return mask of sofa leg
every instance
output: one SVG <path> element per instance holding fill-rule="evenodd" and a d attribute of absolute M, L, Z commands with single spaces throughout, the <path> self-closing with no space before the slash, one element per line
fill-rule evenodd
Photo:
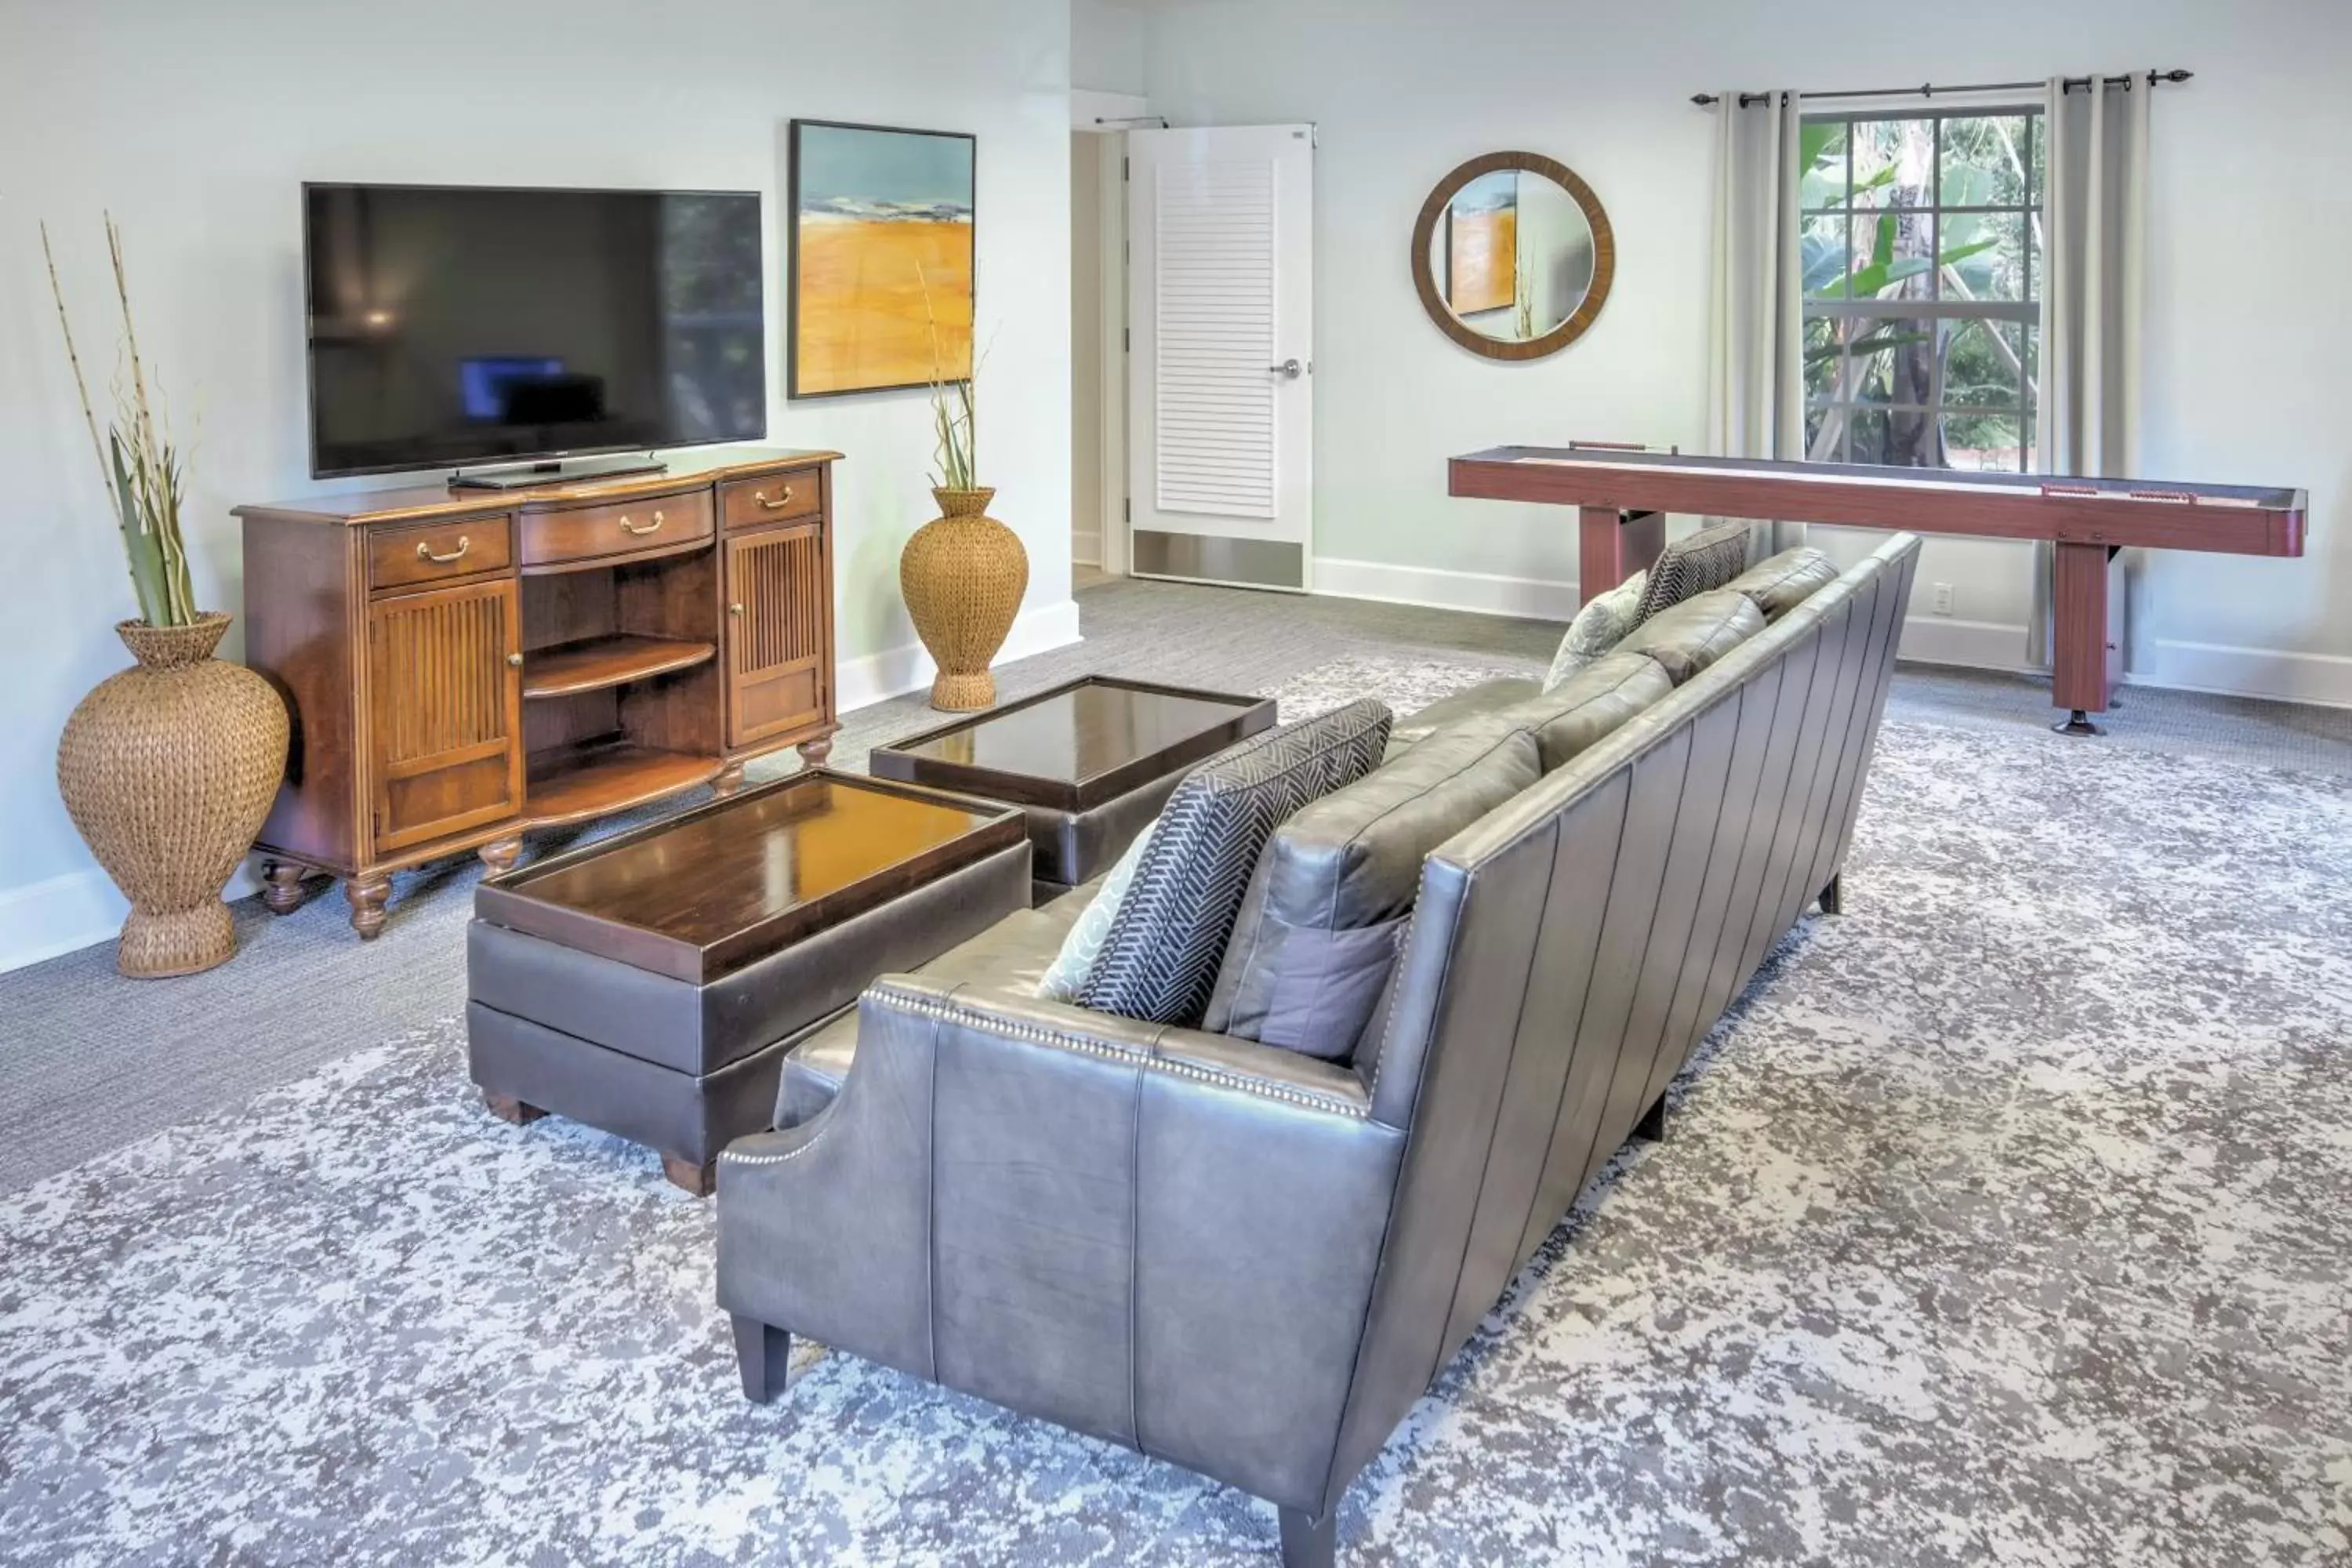
<path fill-rule="evenodd" d="M 744 1315 L 731 1315 L 733 1337 L 744 1394 L 751 1402 L 766 1405 L 783 1392 L 786 1384 L 790 1346 L 790 1332 Z"/>
<path fill-rule="evenodd" d="M 1819 891 L 1818 900 L 1821 910 L 1826 916 L 1836 916 L 1842 912 L 1841 874 L 1832 876 L 1825 886 Z"/>
<path fill-rule="evenodd" d="M 697 1163 L 680 1155 L 664 1152 L 662 1158 L 664 1174 L 672 1184 L 698 1198 L 709 1196 L 715 1190 L 716 1159 Z"/>
<path fill-rule="evenodd" d="M 1287 1509 L 1278 1510 L 1283 1568 L 1335 1568 L 1337 1506 L 1328 1509 L 1319 1521 L 1311 1521 L 1304 1512 Z"/>
<path fill-rule="evenodd" d="M 1665 1130 L 1666 1097 L 1663 1092 L 1636 1124 L 1632 1135 L 1634 1140 L 1649 1142 L 1663 1142 Z"/>

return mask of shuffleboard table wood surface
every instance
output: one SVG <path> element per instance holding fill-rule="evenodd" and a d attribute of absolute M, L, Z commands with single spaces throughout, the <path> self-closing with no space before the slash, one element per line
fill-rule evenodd
<path fill-rule="evenodd" d="M 2048 542 L 2055 546 L 2053 701 L 2071 715 L 2059 728 L 2074 733 L 2095 732 L 2088 715 L 2107 710 L 2121 668 L 2113 560 L 2121 548 L 2183 550 L 2284 557 L 2304 553 L 2307 500 L 2299 489 L 2154 480 L 1991 473 L 1687 455 L 1599 443 L 1558 447 L 1501 447 L 1449 460 L 1450 495 L 1572 506 L 1580 510 L 1580 598 L 1587 601 L 1654 562 L 1664 542 L 1664 515 L 1675 512 L 1767 521 L 1788 521 Z"/>

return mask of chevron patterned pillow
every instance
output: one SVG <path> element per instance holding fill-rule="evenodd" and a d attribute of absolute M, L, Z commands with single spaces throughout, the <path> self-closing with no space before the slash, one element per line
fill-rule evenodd
<path fill-rule="evenodd" d="M 1635 626 L 1659 612 L 1704 592 L 1721 587 L 1748 569 L 1748 523 L 1737 521 L 1705 529 L 1666 546 L 1649 574 L 1646 586 L 1632 621 Z"/>
<path fill-rule="evenodd" d="M 1185 778 L 1168 801 L 1076 999 L 1084 1007 L 1146 1021 L 1195 1026 L 1205 1010 L 1246 889 L 1264 846 L 1275 828 L 1307 804 L 1362 776 L 1379 764 L 1391 723 L 1391 710 L 1379 701 L 1362 700 L 1307 720 L 1260 732 L 1208 759 Z"/>

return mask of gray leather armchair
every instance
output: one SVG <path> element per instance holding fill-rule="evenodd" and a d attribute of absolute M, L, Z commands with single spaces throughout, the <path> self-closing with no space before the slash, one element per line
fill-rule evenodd
<path fill-rule="evenodd" d="M 1427 857 L 1404 948 L 1366 1046 L 1342 1065 L 1234 1037 L 1129 1021 L 1034 999 L 1028 962 L 994 933 L 991 973 L 965 955 L 870 987 L 855 1016 L 795 1052 L 784 1073 L 788 1126 L 731 1144 L 719 1163 L 719 1295 L 735 1322 L 747 1394 L 778 1394 L 792 1332 L 1206 1473 L 1276 1504 L 1286 1563 L 1332 1563 L 1339 1498 L 1601 1166 L 1628 1136 L 1662 1131 L 1665 1088 L 1770 948 L 1818 894 L 1832 901 L 1885 698 L 1918 542 L 1903 535 Z M 1018 928 L 1046 956 L 1081 902 L 1076 894 Z"/>

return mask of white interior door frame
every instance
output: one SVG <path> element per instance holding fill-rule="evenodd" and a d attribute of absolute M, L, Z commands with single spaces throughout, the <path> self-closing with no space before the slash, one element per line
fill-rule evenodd
<path fill-rule="evenodd" d="M 1304 593 L 1312 589 L 1313 126 L 1295 123 L 1132 131 L 1128 137 L 1129 566 L 1132 574 Z"/>
<path fill-rule="evenodd" d="M 1151 119 L 1147 98 L 1074 89 L 1071 96 L 1073 131 L 1104 138 L 1097 169 L 1099 225 L 1097 229 L 1101 362 L 1097 373 L 1103 400 L 1099 465 L 1099 568 L 1107 574 L 1124 576 L 1129 569 L 1127 510 L 1129 486 L 1127 216 L 1127 132 L 1129 123 Z"/>

